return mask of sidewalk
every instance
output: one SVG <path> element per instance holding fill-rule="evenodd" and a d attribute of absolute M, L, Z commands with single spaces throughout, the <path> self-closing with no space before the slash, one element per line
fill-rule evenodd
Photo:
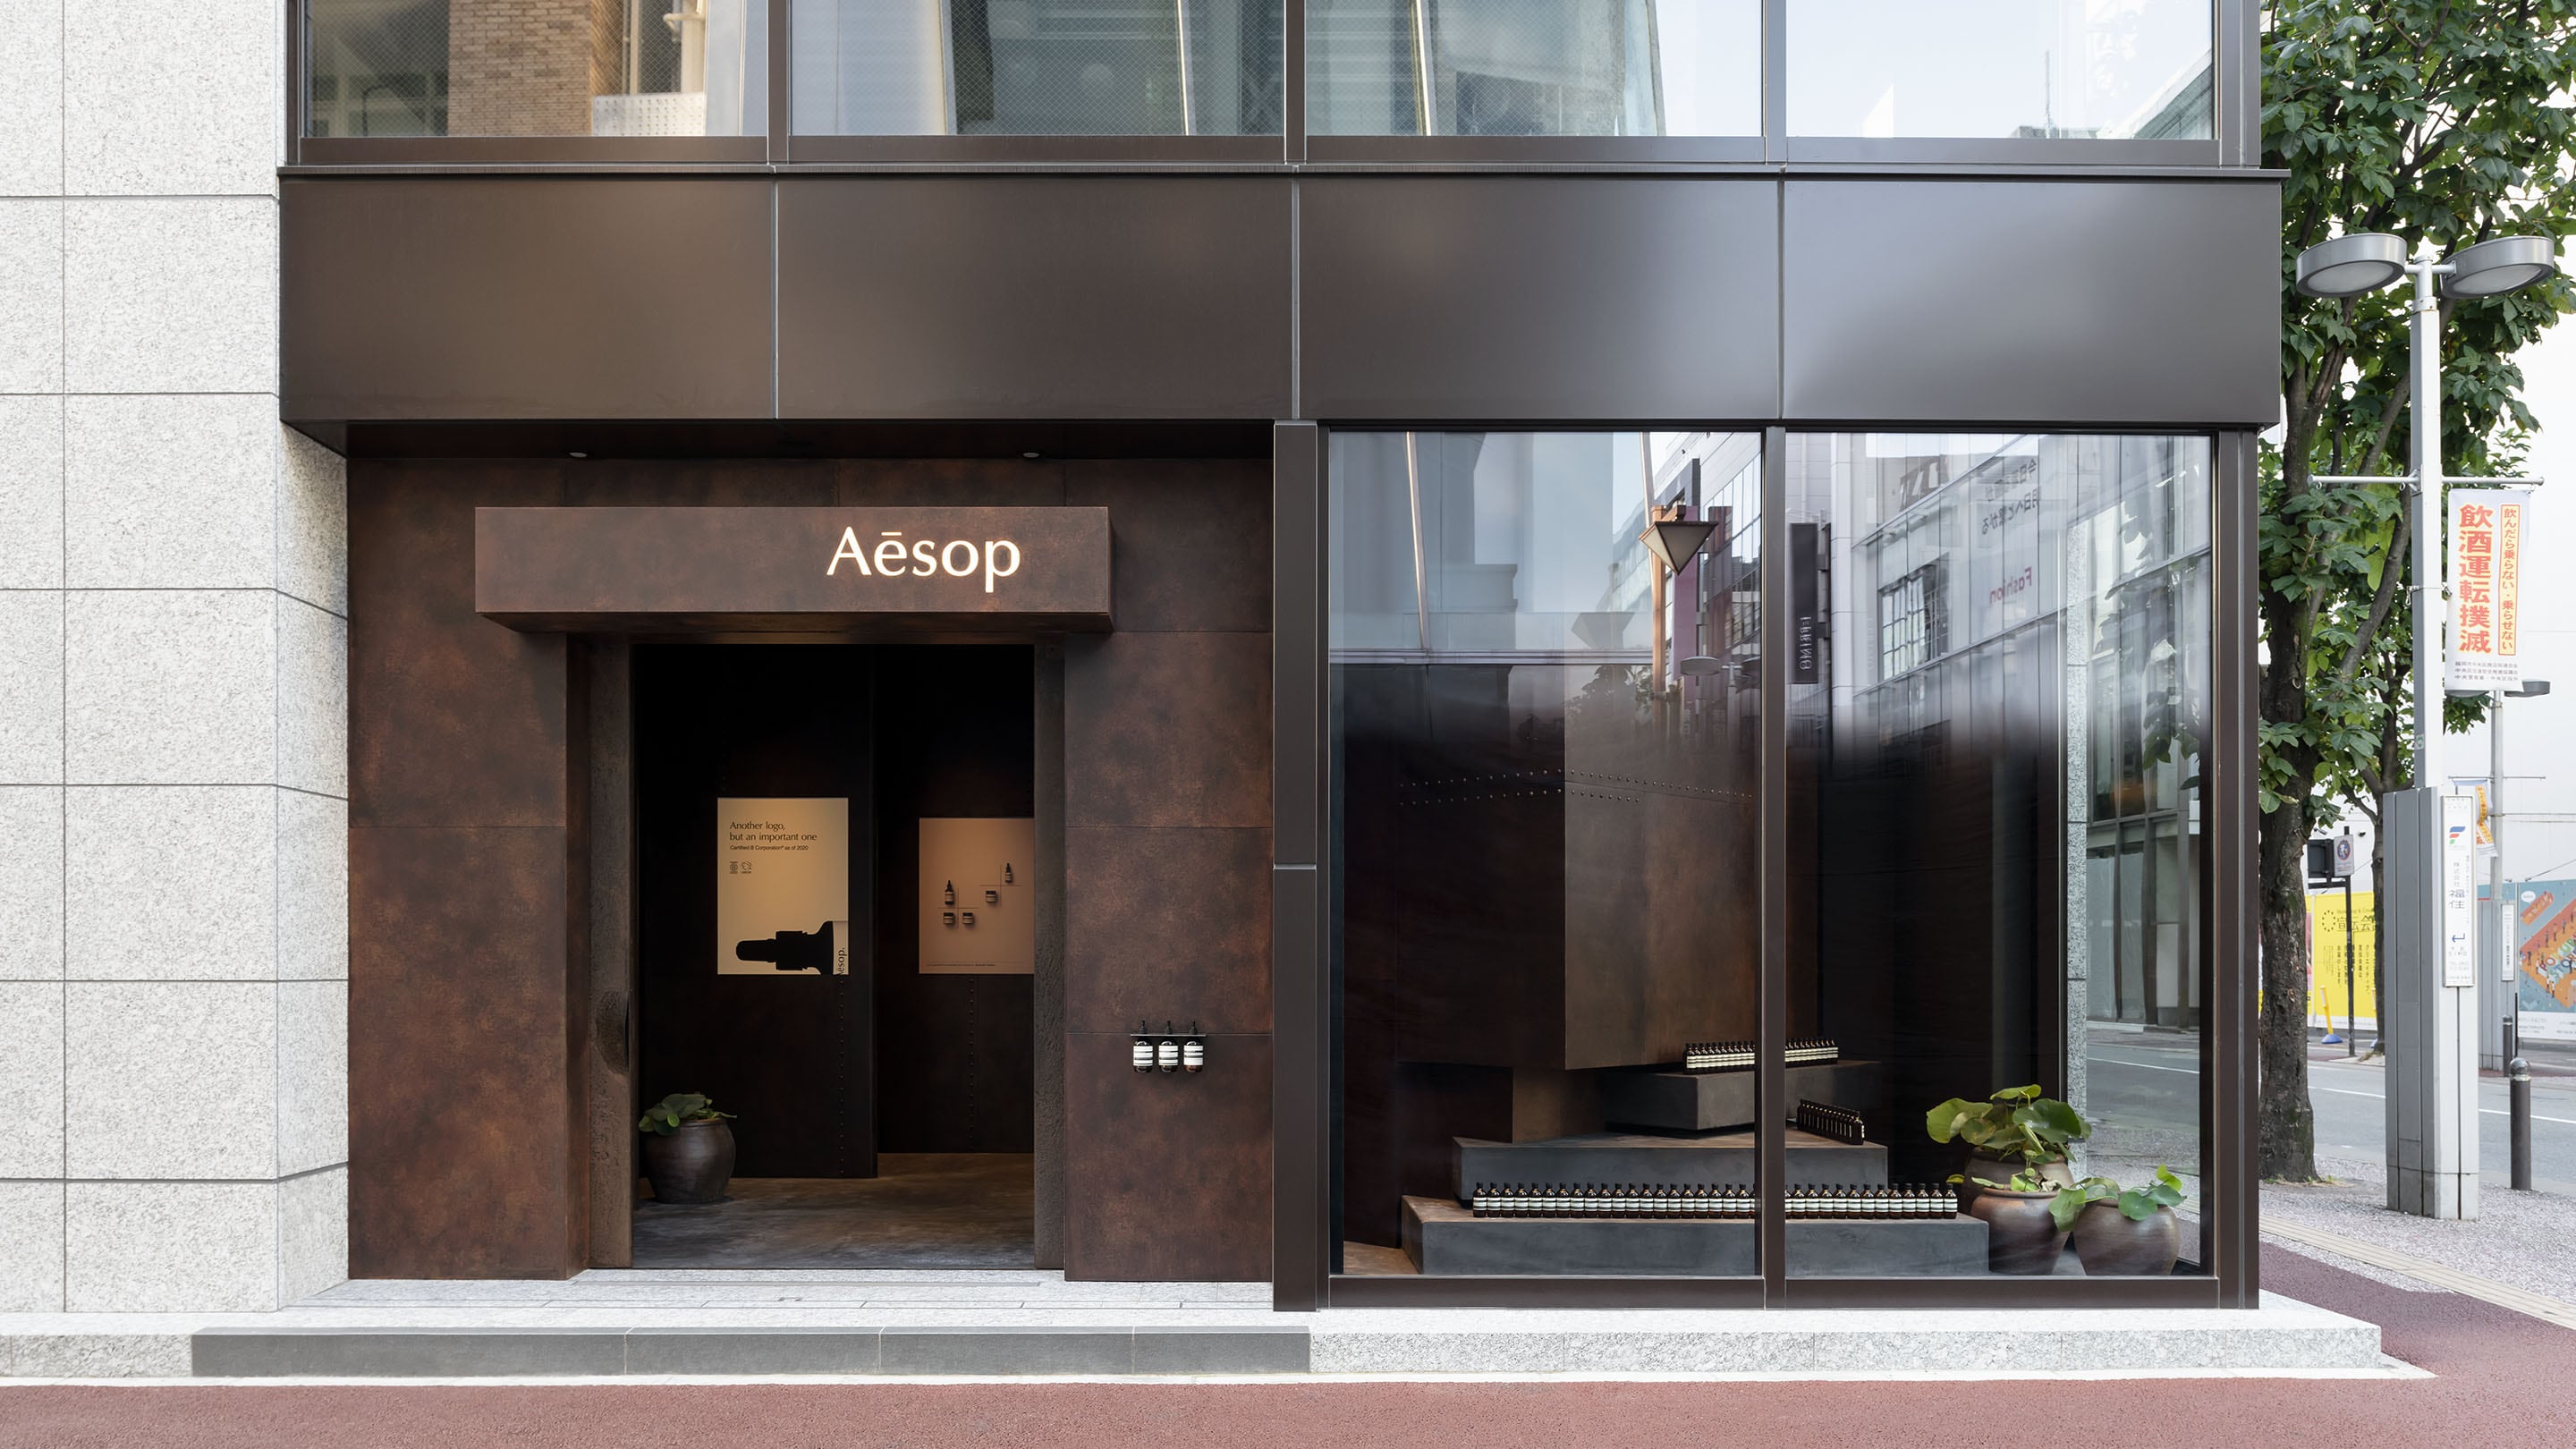
<path fill-rule="evenodd" d="M 2396 1257 L 2546 1297 L 2576 1316 L 2576 1257 L 2565 1250 L 2576 1237 L 2576 1197 L 2545 1192 L 2515 1192 L 2488 1185 L 2480 1193 L 2481 1217 L 2467 1222 L 2421 1218 L 2387 1209 L 2384 1164 L 2374 1160 L 2320 1157 L 2317 1168 L 2337 1181 L 2313 1187 L 2263 1183 L 2259 1208 L 2267 1237 L 2277 1245 L 2392 1287 L 2423 1292 L 2453 1291 L 2457 1285 L 2375 1262 L 2359 1260 L 2273 1230 L 2276 1225 L 2317 1231 L 2354 1240 Z"/>

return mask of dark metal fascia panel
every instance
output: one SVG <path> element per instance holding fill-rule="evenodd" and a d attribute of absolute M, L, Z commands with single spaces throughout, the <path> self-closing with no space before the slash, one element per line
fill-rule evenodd
<path fill-rule="evenodd" d="M 2254 435 L 2237 431 L 2217 438 L 2213 528 L 2211 746 L 2205 797 L 2210 818 L 2202 953 L 2208 1020 L 2204 1036 L 2204 1140 L 2205 1258 L 2218 1274 L 2223 1307 L 2259 1307 L 2259 1144 L 2256 992 L 2259 985 L 2258 952 L 2256 773 L 2256 452 Z"/>
<path fill-rule="evenodd" d="M 1964 424 L 1994 418 L 2148 424 L 2189 420 L 2261 427 L 2277 415 L 2279 192 L 2268 186 L 2158 182 L 1796 180 L 1784 183 L 1782 364 L 1786 415 L 1806 420 L 1861 418 Z"/>
<path fill-rule="evenodd" d="M 281 188 L 281 416 L 331 422 L 467 418 L 742 419 L 769 415 L 769 182 L 763 178 L 501 179 L 287 181 Z"/>
<path fill-rule="evenodd" d="M 1277 418 L 1289 414 L 1289 184 L 1285 178 L 813 177 L 779 182 L 780 412 L 790 418 L 1028 419 Z"/>
<path fill-rule="evenodd" d="M 1438 417 L 1617 423 L 1646 417 L 1771 417 L 1776 403 L 1776 183 L 1768 180 L 1577 176 L 1309 177 L 1301 181 L 1302 408 L 1316 418 L 1417 422 Z"/>

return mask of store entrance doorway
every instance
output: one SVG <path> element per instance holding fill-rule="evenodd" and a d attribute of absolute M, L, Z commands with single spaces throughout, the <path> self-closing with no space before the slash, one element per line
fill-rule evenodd
<path fill-rule="evenodd" d="M 1034 904 L 1035 724 L 1032 650 L 1026 646 L 682 645 L 637 646 L 632 667 L 638 1110 L 673 1093 L 702 1093 L 731 1117 L 737 1163 L 722 1202 L 661 1202 L 639 1183 L 631 1259 L 638 1268 L 1025 1268 L 1033 1265 L 1033 968 Z"/>

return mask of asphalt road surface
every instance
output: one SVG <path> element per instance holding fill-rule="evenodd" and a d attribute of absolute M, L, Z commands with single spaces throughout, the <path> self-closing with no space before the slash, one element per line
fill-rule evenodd
<path fill-rule="evenodd" d="M 2121 1127 L 2170 1134 L 2180 1158 L 2197 1142 L 2198 1037 L 2172 1033 L 2095 1033 L 2089 1055 L 2088 1108 L 2093 1116 Z M 2316 1149 L 2320 1157 L 2380 1160 L 2385 1152 L 2384 1069 L 2380 1061 L 2347 1061 L 2336 1047 L 2316 1046 L 2310 1053 L 2310 1095 L 2315 1114 Z M 2542 1191 L 2576 1194 L 2576 1052 L 2534 1044 L 2533 1122 L 2532 1128 L 2534 1187 Z M 2481 1178 L 2501 1188 L 2509 1181 L 2508 1084 L 2498 1075 L 2481 1078 Z"/>

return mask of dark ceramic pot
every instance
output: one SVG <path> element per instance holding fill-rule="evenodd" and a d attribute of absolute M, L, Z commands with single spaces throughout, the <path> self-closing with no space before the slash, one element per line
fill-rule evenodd
<path fill-rule="evenodd" d="M 2057 1228 L 2049 1208 L 2056 1194 L 2052 1191 L 2026 1192 L 1982 1188 L 1965 1211 L 1988 1224 L 1989 1271 L 2002 1274 L 2045 1275 L 2054 1271 L 2069 1234 Z"/>
<path fill-rule="evenodd" d="M 2179 1230 L 2175 1212 L 2163 1207 L 2142 1222 L 2128 1218 L 2114 1202 L 2095 1202 L 2079 1213 L 2070 1241 L 2088 1276 L 2161 1276 L 2169 1274 L 2178 1258 Z"/>
<path fill-rule="evenodd" d="M 643 1165 L 657 1201 L 681 1204 L 715 1203 L 723 1199 L 735 1162 L 736 1146 L 728 1125 L 722 1120 L 688 1121 L 668 1135 L 647 1132 L 643 1136 Z"/>

